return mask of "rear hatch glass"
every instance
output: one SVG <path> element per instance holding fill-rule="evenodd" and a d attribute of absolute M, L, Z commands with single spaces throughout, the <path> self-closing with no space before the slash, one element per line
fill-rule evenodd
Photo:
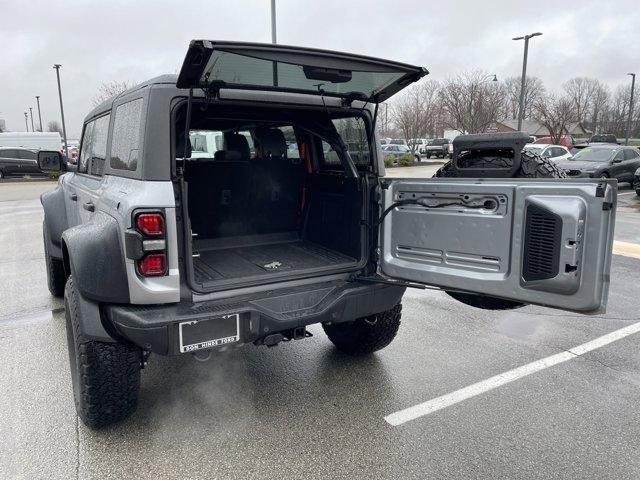
<path fill-rule="evenodd" d="M 396 62 L 358 55 L 306 48 L 266 44 L 255 44 L 193 40 L 190 45 L 177 81 L 178 88 L 235 88 L 286 91 L 319 94 L 377 102 L 383 101 L 428 73 L 424 68 Z"/>

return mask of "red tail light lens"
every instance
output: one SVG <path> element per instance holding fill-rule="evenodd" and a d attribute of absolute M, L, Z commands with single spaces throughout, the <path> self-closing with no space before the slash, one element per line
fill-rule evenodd
<path fill-rule="evenodd" d="M 164 236 L 165 232 L 165 224 L 163 216 L 159 213 L 141 213 L 136 218 L 136 225 L 138 230 L 145 235 L 153 237 Z"/>
<path fill-rule="evenodd" d="M 138 263 L 138 267 L 140 274 L 147 277 L 156 276 L 162 276 L 166 274 L 167 266 L 166 256 L 165 253 L 155 253 L 153 254 L 149 254 L 142 259 Z"/>

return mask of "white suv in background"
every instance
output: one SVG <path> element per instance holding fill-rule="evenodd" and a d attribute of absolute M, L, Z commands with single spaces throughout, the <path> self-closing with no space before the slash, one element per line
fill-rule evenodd
<path fill-rule="evenodd" d="M 572 156 L 571 152 L 564 146 L 549 144 L 527 144 L 523 149 L 539 155 L 555 162 L 557 161 L 566 160 L 570 159 Z"/>

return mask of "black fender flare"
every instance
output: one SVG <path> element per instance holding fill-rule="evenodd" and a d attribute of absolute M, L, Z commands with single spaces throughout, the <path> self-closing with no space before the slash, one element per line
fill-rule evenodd
<path fill-rule="evenodd" d="M 102 303 L 130 303 L 130 299 L 124 253 L 117 220 L 104 212 L 96 211 L 88 222 L 68 229 L 62 234 L 63 250 L 65 267 L 75 280 L 75 284 L 79 292 L 85 299 Z"/>
<path fill-rule="evenodd" d="M 62 246 L 62 237 L 63 233 L 69 226 L 66 209 L 63 188 L 58 184 L 55 188 L 42 194 L 40 198 L 44 213 L 44 227 L 45 233 L 43 241 L 48 242 L 48 251 L 50 256 L 59 259 L 63 259 Z"/>

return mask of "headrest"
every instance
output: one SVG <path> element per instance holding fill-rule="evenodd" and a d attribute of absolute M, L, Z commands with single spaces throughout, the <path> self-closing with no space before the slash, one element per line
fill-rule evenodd
<path fill-rule="evenodd" d="M 285 137 L 281 130 L 277 129 L 266 128 L 264 129 L 257 129 L 255 132 L 257 143 L 261 153 L 262 157 L 268 158 L 271 157 L 282 157 L 285 155 L 287 148 Z"/>
<path fill-rule="evenodd" d="M 250 150 L 249 145 L 247 139 L 244 135 L 240 134 L 228 132 L 224 134 L 225 150 L 230 151 L 238 152 L 241 159 L 246 160 L 250 159 Z"/>

